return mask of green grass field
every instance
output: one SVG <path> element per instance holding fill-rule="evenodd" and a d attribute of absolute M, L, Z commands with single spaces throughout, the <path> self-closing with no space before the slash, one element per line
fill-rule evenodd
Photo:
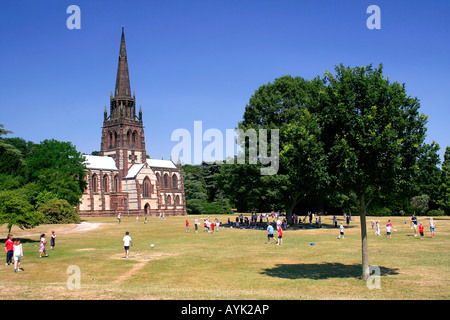
<path fill-rule="evenodd" d="M 370 290 L 361 278 L 361 247 L 359 217 L 353 217 L 350 227 L 345 229 L 345 239 L 337 240 L 338 230 L 333 228 L 288 230 L 284 232 L 284 246 L 266 244 L 266 231 L 222 228 L 214 234 L 204 232 L 202 225 L 198 233 L 194 233 L 194 216 L 182 217 L 169 217 L 162 221 L 153 216 L 146 225 L 141 220 L 138 224 L 134 217 L 123 217 L 121 225 L 115 218 L 85 218 L 86 222 L 102 222 L 97 229 L 64 233 L 77 225 L 43 225 L 31 230 L 12 229 L 14 236 L 23 236 L 24 256 L 22 262 L 23 272 L 13 273 L 13 266 L 6 266 L 4 252 L 0 266 L 0 291 L 8 292 L 7 299 L 240 299 L 270 299 L 450 299 L 450 217 L 437 217 L 436 237 L 431 240 L 427 217 L 419 217 L 419 221 L 425 224 L 425 239 L 414 237 L 409 225 L 410 217 L 391 217 L 395 231 L 390 240 L 384 236 L 387 217 L 373 218 L 380 220 L 381 236 L 374 236 L 368 219 L 369 247 L 369 263 L 381 269 L 381 288 Z M 73 265 L 80 267 L 80 289 L 68 289 L 67 282 L 71 274 L 67 274 L 68 267 Z M 130 259 L 123 259 L 122 236 L 129 231 L 134 243 L 130 251 Z M 49 258 L 39 258 L 39 233 L 46 233 Z M 50 230 L 55 230 L 57 235 L 56 250 L 50 251 Z M 0 231 L 0 237 L 3 244 L 7 234 L 5 224 Z M 185 233 L 185 219 L 190 220 L 191 232 Z M 322 220 L 324 224 L 332 224 L 329 216 Z M 229 216 L 219 216 L 220 221 L 225 222 Z"/>

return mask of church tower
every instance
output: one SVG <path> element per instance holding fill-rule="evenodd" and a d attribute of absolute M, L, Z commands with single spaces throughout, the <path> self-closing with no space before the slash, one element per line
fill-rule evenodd
<path fill-rule="evenodd" d="M 134 164 L 140 164 L 146 161 L 144 130 L 142 119 L 142 111 L 140 107 L 138 117 L 136 114 L 136 104 L 135 95 L 131 96 L 131 91 L 125 41 L 124 29 L 122 26 L 122 31 L 117 72 L 114 96 L 111 92 L 109 116 L 105 105 L 102 131 L 101 148 L 100 155 L 113 157 L 119 171 L 119 177 L 123 178 L 127 176 L 129 168 Z"/>

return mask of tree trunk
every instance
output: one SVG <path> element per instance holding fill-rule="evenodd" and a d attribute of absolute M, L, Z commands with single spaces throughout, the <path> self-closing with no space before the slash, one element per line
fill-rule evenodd
<path fill-rule="evenodd" d="M 370 274 L 368 256 L 368 247 L 367 236 L 366 213 L 366 209 L 365 198 L 364 194 L 363 194 L 360 199 L 360 216 L 361 230 L 362 252 L 362 278 L 363 280 L 367 280 L 369 278 Z"/>

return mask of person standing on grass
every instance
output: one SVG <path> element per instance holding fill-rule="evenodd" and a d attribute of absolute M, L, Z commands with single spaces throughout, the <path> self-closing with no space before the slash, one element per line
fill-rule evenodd
<path fill-rule="evenodd" d="M 281 225 L 279 225 L 277 230 L 278 234 L 277 241 L 276 245 L 282 245 L 282 239 L 283 233 Z"/>
<path fill-rule="evenodd" d="M 388 223 L 386 226 L 386 237 L 390 236 L 389 237 L 389 239 L 391 239 L 392 225 L 390 222 L 390 219 Z"/>
<path fill-rule="evenodd" d="M 422 223 L 423 222 L 420 222 L 419 227 L 419 231 L 421 239 L 424 239 L 424 227 Z"/>
<path fill-rule="evenodd" d="M 269 223 L 268 222 L 267 233 L 268 240 L 267 244 L 271 244 L 270 243 L 271 238 L 274 238 L 274 230 L 273 226 Z"/>
<path fill-rule="evenodd" d="M 119 225 L 121 222 L 121 213 L 119 212 L 117 217 Z"/>
<path fill-rule="evenodd" d="M 417 234 L 417 218 L 414 213 L 411 219 L 411 229 L 414 229 L 414 235 L 416 238 Z"/>
<path fill-rule="evenodd" d="M 337 224 L 337 218 L 334 214 L 333 219 L 334 227 L 337 228 L 338 227 Z"/>
<path fill-rule="evenodd" d="M 129 234 L 128 230 L 125 234 L 125 236 L 123 238 L 123 245 L 125 252 L 125 258 L 128 258 L 129 253 L 129 249 L 133 244 L 132 239 L 129 235 Z"/>
<path fill-rule="evenodd" d="M 41 234 L 40 241 L 40 245 L 39 254 L 40 252 L 39 258 L 42 258 L 42 254 L 44 254 L 44 257 L 48 257 L 48 254 L 46 254 L 46 248 L 45 248 L 47 243 L 46 241 L 45 234 Z"/>
<path fill-rule="evenodd" d="M 51 233 L 51 250 L 54 250 L 55 245 L 55 241 L 56 237 L 55 231 L 52 230 Z"/>
<path fill-rule="evenodd" d="M 215 225 L 214 221 L 211 221 L 210 224 L 211 233 L 214 234 L 214 231 Z"/>
<path fill-rule="evenodd" d="M 189 232 L 189 222 L 190 221 L 186 220 L 186 231 L 184 232 Z"/>
<path fill-rule="evenodd" d="M 374 236 L 375 235 L 380 236 L 380 228 L 379 221 L 376 221 L 375 230 Z"/>
<path fill-rule="evenodd" d="M 432 217 L 430 217 L 429 223 L 430 227 L 431 237 L 434 238 L 435 236 L 435 228 L 436 224 Z"/>
<path fill-rule="evenodd" d="M 8 234 L 8 237 L 5 243 L 6 261 L 6 265 L 12 265 L 13 253 L 14 248 L 13 247 L 14 243 L 12 239 L 13 239 L 13 235 L 12 234 Z"/>
<path fill-rule="evenodd" d="M 20 268 L 21 260 L 22 256 L 23 258 L 23 251 L 21 243 L 21 239 L 16 239 L 14 242 L 13 248 L 14 262 L 14 272 L 22 271 L 24 270 Z"/>
<path fill-rule="evenodd" d="M 339 228 L 340 232 L 338 238 L 339 240 L 341 237 L 342 235 L 342 239 L 345 239 L 344 234 L 344 227 L 342 221 Z"/>
<path fill-rule="evenodd" d="M 195 218 L 194 224 L 195 232 L 196 233 L 198 233 L 198 218 Z"/>
<path fill-rule="evenodd" d="M 219 230 L 220 222 L 216 217 L 216 223 L 215 224 L 216 228 L 216 232 L 220 231 Z"/>

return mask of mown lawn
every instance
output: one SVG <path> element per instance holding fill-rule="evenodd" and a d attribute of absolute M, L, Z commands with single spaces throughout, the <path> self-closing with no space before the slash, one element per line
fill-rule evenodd
<path fill-rule="evenodd" d="M 450 217 L 437 217 L 436 238 L 431 239 L 428 224 L 428 217 L 418 217 L 425 226 L 425 239 L 414 237 L 409 225 L 410 217 L 391 217 L 395 230 L 391 239 L 384 238 L 386 217 L 373 217 L 380 220 L 381 237 L 374 236 L 368 219 L 370 265 L 379 266 L 381 272 L 380 289 L 370 290 L 361 278 L 361 249 L 359 217 L 355 217 L 345 232 L 345 239 L 337 239 L 338 230 L 331 227 L 331 216 L 323 217 L 323 222 L 329 228 L 288 230 L 284 232 L 283 247 L 267 243 L 266 232 L 261 230 L 236 229 L 222 228 L 213 234 L 204 232 L 201 225 L 198 234 L 194 233 L 194 216 L 182 217 L 169 217 L 163 220 L 153 216 L 146 225 L 142 220 L 137 223 L 134 217 L 123 217 L 121 225 L 115 218 L 84 218 L 88 222 L 100 222 L 104 224 L 93 230 L 64 233 L 77 225 L 43 225 L 31 230 L 12 229 L 15 236 L 23 236 L 24 257 L 22 263 L 24 272 L 14 273 L 12 266 L 5 266 L 5 254 L 0 265 L 0 291 L 9 292 L 8 299 L 248 299 L 444 299 L 450 299 Z M 50 257 L 39 259 L 39 233 L 47 233 L 48 244 L 51 229 L 57 232 L 56 250 L 48 250 Z M 80 271 L 80 289 L 68 289 L 67 282 L 71 274 L 66 273 L 68 266 L 77 265 Z M 129 231 L 134 243 L 130 251 L 131 259 L 123 259 L 122 236 Z M 6 237 L 6 226 L 1 226 L 0 238 L 4 244 Z M 190 220 L 191 232 L 185 233 L 185 219 Z M 219 216 L 219 220 L 225 222 L 229 216 Z"/>

